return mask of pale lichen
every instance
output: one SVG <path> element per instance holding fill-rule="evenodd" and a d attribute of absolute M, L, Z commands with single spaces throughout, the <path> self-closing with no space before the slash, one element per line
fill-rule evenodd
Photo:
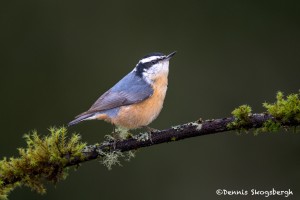
<path fill-rule="evenodd" d="M 120 151 L 104 152 L 103 151 L 100 153 L 102 156 L 102 158 L 100 162 L 106 167 L 107 167 L 109 171 L 110 170 L 112 169 L 112 166 L 117 165 L 122 166 L 120 161 L 120 157 L 124 157 L 124 154 Z"/>
<path fill-rule="evenodd" d="M 201 130 L 202 128 L 202 123 L 195 122 L 191 122 L 190 124 L 189 122 L 189 125 L 195 126 L 197 131 Z"/>
<path fill-rule="evenodd" d="M 152 133 L 145 132 L 143 133 L 141 133 L 137 135 L 136 135 L 132 137 L 138 141 L 146 141 L 151 139 L 151 135 L 150 134 Z"/>
<path fill-rule="evenodd" d="M 175 125 L 177 126 L 172 126 L 171 128 L 178 131 L 178 130 L 182 130 L 183 128 L 183 126 L 181 125 Z"/>
<path fill-rule="evenodd" d="M 136 154 L 135 156 L 136 153 L 136 150 L 130 150 L 132 151 L 124 152 L 124 158 L 125 156 L 124 160 L 129 162 L 131 159 L 135 158 Z"/>

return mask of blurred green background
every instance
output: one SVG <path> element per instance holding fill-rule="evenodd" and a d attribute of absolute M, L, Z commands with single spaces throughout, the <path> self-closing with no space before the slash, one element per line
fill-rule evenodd
<path fill-rule="evenodd" d="M 47 127 L 66 125 L 76 115 L 87 109 L 98 97 L 132 69 L 141 57 L 148 53 L 157 51 L 167 53 L 177 50 L 176 56 L 171 60 L 168 91 L 163 110 L 155 122 L 151 126 L 160 129 L 198 119 L 216 118 L 229 116 L 233 109 L 242 104 L 250 104 L 255 112 L 263 112 L 262 103 L 266 101 L 273 102 L 278 89 L 286 93 L 298 92 L 300 88 L 300 1 L 225 1 L 219 0 L 201 1 L 76 1 L 18 0 L 20 1 L 1 1 L 0 6 L 0 67 L 1 114 L 0 157 L 17 155 L 17 147 L 24 146 L 23 134 L 36 128 L 41 134 L 47 134 Z M 19 188 L 12 192 L 9 199 L 122 199 L 181 199 L 254 199 L 250 196 L 216 196 L 216 189 L 239 190 L 249 190 L 253 188 L 260 190 L 285 190 L 292 189 L 295 200 L 300 194 L 300 161 L 299 157 L 300 143 L 300 135 L 291 132 L 271 133 L 255 136 L 251 133 L 239 135 L 233 132 L 195 138 L 168 144 L 159 145 L 140 150 L 131 162 L 123 162 L 123 167 L 115 167 L 110 172 L 97 161 L 85 163 L 75 172 L 71 169 L 69 178 L 55 186 L 47 185 L 48 193 L 43 196 L 32 192 L 27 188 Z M 110 133 L 112 126 L 104 122 L 92 121 L 73 126 L 69 132 L 79 132 L 85 141 L 91 144 L 102 141 L 104 134 Z M 271 199 L 283 198 L 276 196 Z"/>

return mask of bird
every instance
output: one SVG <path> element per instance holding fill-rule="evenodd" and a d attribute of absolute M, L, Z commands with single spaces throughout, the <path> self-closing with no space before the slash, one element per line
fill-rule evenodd
<path fill-rule="evenodd" d="M 112 124 L 117 127 L 128 129 L 134 129 L 146 127 L 154 120 L 157 118 L 162 109 L 168 85 L 169 64 L 169 60 L 175 55 L 176 51 L 175 51 L 167 55 L 157 52 L 151 53 L 141 58 L 132 71 L 125 76 L 111 88 L 98 98 L 94 104 L 90 108 L 90 109 L 76 116 L 73 121 L 69 122 L 68 126 L 72 126 L 81 122 L 89 120 L 103 120 Z"/>

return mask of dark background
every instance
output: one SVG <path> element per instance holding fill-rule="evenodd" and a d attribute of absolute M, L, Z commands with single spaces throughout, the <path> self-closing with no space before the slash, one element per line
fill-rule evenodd
<path fill-rule="evenodd" d="M 299 1 L 137 1 L 71 1 L 22 0 L 18 1 L 1 1 L 0 6 L 0 61 L 1 71 L 0 75 L 1 107 L 0 123 L 1 127 L 0 157 L 17 155 L 17 147 L 25 146 L 23 134 L 36 128 L 41 134 L 48 134 L 47 127 L 66 125 L 74 116 L 87 109 L 98 97 L 132 69 L 141 57 L 151 52 L 158 51 L 166 54 L 175 50 L 179 53 L 170 62 L 169 87 L 163 110 L 155 122 L 150 126 L 161 129 L 201 118 L 205 119 L 229 116 L 233 109 L 242 104 L 250 104 L 255 112 L 263 112 L 262 103 L 275 101 L 275 95 L 278 90 L 288 93 L 297 93 L 299 89 L 300 55 L 300 10 Z M 27 188 L 18 188 L 10 194 L 10 199 L 150 199 L 256 199 L 250 196 L 216 196 L 216 189 L 239 190 L 250 190 L 254 188 L 260 190 L 292 190 L 294 195 L 291 199 L 299 198 L 300 184 L 299 134 L 290 132 L 268 133 L 255 136 L 251 133 L 238 135 L 234 132 L 205 136 L 143 149 L 137 153 L 137 157 L 130 162 L 123 162 L 123 167 L 115 167 L 110 172 L 96 160 L 84 164 L 75 173 L 72 169 L 66 181 L 58 183 L 56 187 L 47 184 L 48 193 L 43 196 L 32 192 Z M 79 132 L 85 141 L 91 144 L 102 141 L 104 135 L 111 132 L 112 126 L 104 122 L 92 121 L 71 128 L 69 132 Z M 276 199 L 284 197 L 276 196 L 268 198 Z"/>

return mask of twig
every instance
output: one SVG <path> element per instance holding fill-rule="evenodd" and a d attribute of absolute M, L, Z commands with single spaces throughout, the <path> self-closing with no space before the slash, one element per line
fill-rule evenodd
<path fill-rule="evenodd" d="M 65 154 L 66 163 L 64 163 L 63 167 L 68 167 L 81 164 L 81 163 L 99 158 L 104 156 L 108 153 L 119 152 L 124 152 L 154 145 L 182 140 L 188 138 L 224 132 L 234 130 L 248 130 L 254 128 L 260 128 L 264 126 L 265 122 L 272 121 L 276 123 L 280 123 L 282 127 L 295 127 L 300 125 L 299 121 L 278 122 L 272 115 L 265 113 L 260 114 L 250 114 L 246 116 L 247 124 L 244 120 L 242 126 L 230 126 L 238 119 L 235 117 L 230 117 L 219 119 L 215 119 L 202 121 L 201 119 L 194 122 L 191 122 L 166 129 L 158 131 L 153 131 L 150 133 L 142 133 L 125 140 L 117 141 L 106 141 L 101 144 L 86 146 L 82 151 L 80 156 L 74 156 L 70 160 L 70 156 Z M 9 178 L 2 177 L 1 187 L 4 188 L 7 186 L 14 184 L 22 180 L 22 176 L 13 176 Z M 33 177 L 41 175 L 39 170 L 33 170 L 30 175 Z M 47 163 L 40 163 L 41 166 L 47 166 Z"/>
<path fill-rule="evenodd" d="M 143 134 L 138 135 L 132 138 L 116 142 L 112 141 L 101 145 L 91 145 L 86 147 L 83 152 L 84 154 L 84 161 L 79 158 L 73 160 L 67 164 L 67 166 L 78 165 L 79 163 L 95 159 L 102 156 L 102 152 L 120 151 L 122 152 L 139 149 L 139 148 L 146 147 L 163 143 L 172 142 L 188 138 L 207 135 L 210 134 L 214 134 L 232 130 L 239 130 L 239 128 L 227 126 L 236 119 L 233 117 L 227 117 L 229 118 L 215 119 L 202 121 L 202 120 L 191 122 L 167 129 L 154 132 L 151 132 L 151 136 L 147 139 L 139 139 L 143 138 Z M 263 126 L 263 124 L 269 120 L 276 121 L 271 115 L 262 113 L 264 114 L 252 114 L 249 118 L 248 124 L 242 128 L 244 129 L 259 128 Z M 289 122 L 281 125 L 288 126 L 299 126 L 300 124 L 297 122 Z"/>

